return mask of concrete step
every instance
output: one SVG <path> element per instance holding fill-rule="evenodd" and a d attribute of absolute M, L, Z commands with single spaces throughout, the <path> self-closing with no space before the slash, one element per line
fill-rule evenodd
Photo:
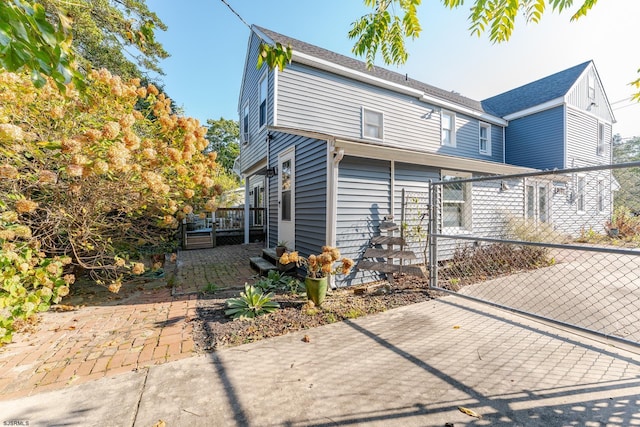
<path fill-rule="evenodd" d="M 257 271 L 262 275 L 267 275 L 269 271 L 278 270 L 278 268 L 273 264 L 261 257 L 250 257 L 250 265 L 253 269 Z"/>
<path fill-rule="evenodd" d="M 262 258 L 265 258 L 264 259 L 272 264 L 276 265 L 279 258 L 276 254 L 276 252 L 274 248 L 265 248 L 263 249 L 262 250 Z"/>

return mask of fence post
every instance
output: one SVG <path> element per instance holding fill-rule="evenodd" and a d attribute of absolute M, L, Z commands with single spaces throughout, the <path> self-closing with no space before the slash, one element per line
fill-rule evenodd
<path fill-rule="evenodd" d="M 434 237 L 434 233 L 437 233 L 437 186 L 434 186 L 430 180 L 428 185 L 429 203 L 428 241 L 429 255 L 429 287 L 438 287 L 437 256 L 437 237 Z"/>

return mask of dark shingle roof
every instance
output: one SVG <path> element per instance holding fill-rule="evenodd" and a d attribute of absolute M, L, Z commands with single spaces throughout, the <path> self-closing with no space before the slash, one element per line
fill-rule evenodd
<path fill-rule="evenodd" d="M 290 45 L 294 51 L 297 51 L 362 73 L 404 86 L 422 91 L 431 96 L 479 111 L 485 111 L 480 101 L 478 101 L 465 97 L 454 92 L 447 91 L 410 78 L 405 75 L 382 68 L 378 67 L 369 70 L 364 62 L 354 59 L 296 39 L 283 35 L 273 31 L 254 25 L 255 28 L 269 37 L 272 41 L 281 43 L 284 46 Z"/>
<path fill-rule="evenodd" d="M 564 96 L 573 85 L 586 68 L 593 61 L 588 61 L 583 63 L 511 90 L 484 100 L 482 101 L 482 105 L 487 112 L 501 117 L 536 106 L 548 101 Z"/>

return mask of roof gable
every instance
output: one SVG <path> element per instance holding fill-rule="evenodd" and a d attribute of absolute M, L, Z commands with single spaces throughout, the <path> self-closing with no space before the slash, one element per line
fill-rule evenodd
<path fill-rule="evenodd" d="M 480 101 L 474 100 L 463 96 L 455 92 L 447 91 L 414 79 L 409 78 L 406 74 L 402 74 L 379 67 L 375 67 L 369 70 L 364 62 L 358 60 L 278 33 L 255 25 L 252 28 L 270 39 L 264 41 L 274 42 L 278 42 L 285 46 L 290 44 L 293 50 L 349 69 L 364 74 L 403 86 L 421 91 L 428 95 L 469 108 L 482 112 L 486 112 L 483 107 Z"/>
<path fill-rule="evenodd" d="M 592 61 L 588 61 L 583 63 L 535 81 L 503 93 L 486 99 L 482 101 L 482 105 L 485 110 L 500 117 L 504 117 L 510 114 L 527 109 L 564 96 L 566 95 Z"/>

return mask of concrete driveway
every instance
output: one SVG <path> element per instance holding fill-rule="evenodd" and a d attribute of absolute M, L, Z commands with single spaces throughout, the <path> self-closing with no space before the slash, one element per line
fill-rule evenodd
<path fill-rule="evenodd" d="M 515 274 L 465 287 L 460 290 L 461 294 L 478 298 L 584 328 L 604 334 L 620 337 L 640 344 L 640 253 L 636 255 L 611 254 L 582 251 L 566 251 L 552 250 L 552 254 L 558 262 L 553 266 Z"/>
<path fill-rule="evenodd" d="M 198 357 L 189 358 L 64 389 L 0 403 L 0 422 L 28 421 L 30 426 L 58 425 L 79 426 L 130 426 L 151 427 L 161 419 L 168 426 L 474 426 L 627 426 L 640 424 L 640 355 L 453 295 L 359 319 L 294 333 Z M 482 419 L 464 414 L 459 407 L 471 409 Z"/>

